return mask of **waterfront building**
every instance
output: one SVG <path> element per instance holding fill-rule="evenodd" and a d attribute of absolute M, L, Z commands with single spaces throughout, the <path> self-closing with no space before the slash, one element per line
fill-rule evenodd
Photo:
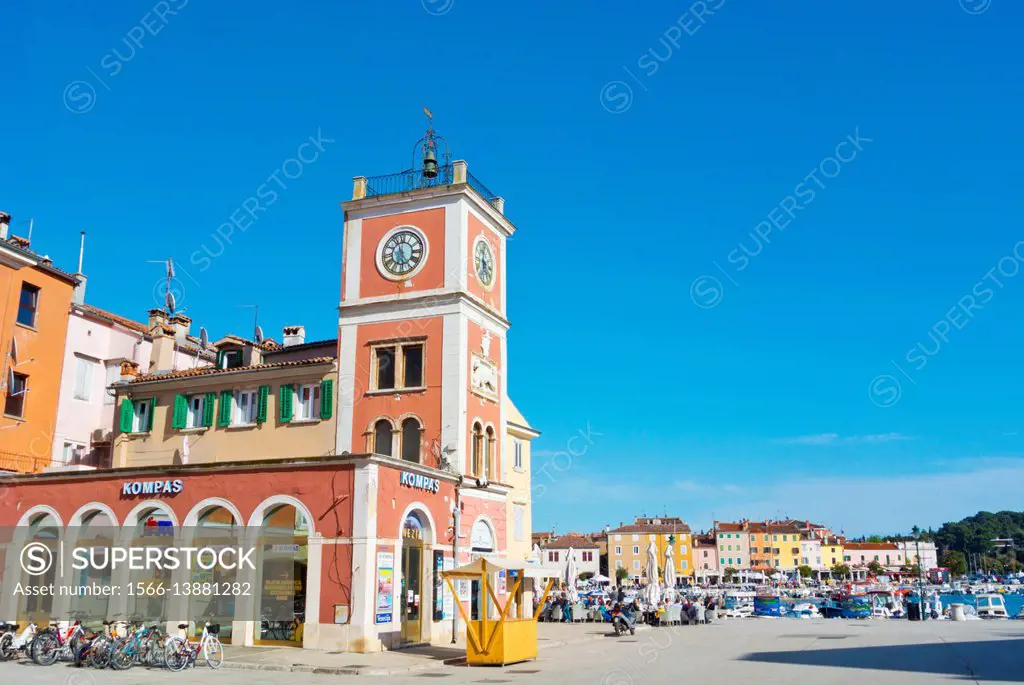
<path fill-rule="evenodd" d="M 841 536 L 829 536 L 821 540 L 822 564 L 825 570 L 830 572 L 835 565 L 845 563 L 845 553 L 844 549 L 845 539 Z"/>
<path fill-rule="evenodd" d="M 290 327 L 281 346 L 230 335 L 210 344 L 213 367 L 175 368 L 176 327 L 169 313 L 153 312 L 146 327 L 153 341 L 149 369 L 138 360 L 123 360 L 116 384 L 111 468 L 0 477 L 0 526 L 19 526 L 28 533 L 104 523 L 126 530 L 248 526 L 276 531 L 290 542 L 259 550 L 257 578 L 265 579 L 262 596 L 188 614 L 217 616 L 232 644 L 290 644 L 317 649 L 369 652 L 423 642 L 449 643 L 456 600 L 476 619 L 494 609 L 478 581 L 461 583 L 454 599 L 440 580 L 442 570 L 482 557 L 522 555 L 515 508 L 522 507 L 522 543 L 530 524 L 528 443 L 537 433 L 512 406 L 508 392 L 506 243 L 516 229 L 504 213 L 504 202 L 468 173 L 466 162 L 437 160 L 438 140 L 429 130 L 422 169 L 354 180 L 352 199 L 343 203 L 344 233 L 337 340 L 308 343 L 291 340 L 300 327 Z M 61 604 L 13 605 L 5 589 L 0 620 L 46 617 Z M 288 604 L 288 622 L 265 620 L 261 605 L 268 595 Z M 55 295 L 25 302 L 52 304 L 67 318 L 74 279 L 67 275 L 63 306 Z M 51 417 L 55 416 L 64 340 L 62 332 L 56 348 Z M 124 598 L 109 603 L 108 615 L 130 615 L 136 607 Z M 170 628 L 185 617 L 185 605 L 174 604 L 167 615 Z M 500 599 L 512 588 L 504 577 L 494 582 Z M 516 440 L 523 441 L 522 461 L 516 462 Z M 32 262 L 22 249 L 14 257 Z"/>
<path fill-rule="evenodd" d="M 751 566 L 752 570 L 764 573 L 775 571 L 782 571 L 792 575 L 800 564 L 801 552 L 800 544 L 802 536 L 801 527 L 791 522 L 765 521 L 746 521 L 746 530 L 749 535 Z"/>
<path fill-rule="evenodd" d="M 53 452 L 69 315 L 73 292 L 78 280 L 76 276 L 59 269 L 46 257 L 32 250 L 30 240 L 10 233 L 11 216 L 0 211 L 0 293 L 4 294 L 0 317 L 0 399 L 3 405 L 0 415 L 0 470 L 36 474 L 50 465 Z"/>
<path fill-rule="evenodd" d="M 906 561 L 903 550 L 898 543 L 890 542 L 848 542 L 844 546 L 844 558 L 846 563 L 851 566 L 851 570 L 864 571 L 872 561 L 877 562 L 887 571 L 898 571 L 905 565 Z"/>
<path fill-rule="evenodd" d="M 589 538 L 578 534 L 569 534 L 546 541 L 542 548 L 541 563 L 547 566 L 559 569 L 559 578 L 567 581 L 567 570 L 570 557 L 575 561 L 577 574 L 577 578 L 596 576 L 600 571 L 600 557 L 598 544 Z"/>
<path fill-rule="evenodd" d="M 715 583 L 720 582 L 721 576 L 718 560 L 718 545 L 713 534 L 706 535 L 693 535 L 693 557 L 695 572 L 695 582 L 700 584 Z"/>
<path fill-rule="evenodd" d="M 908 566 L 919 564 L 923 572 L 939 567 L 938 554 L 935 542 L 929 541 L 923 541 L 919 542 L 911 541 L 902 541 L 897 543 Z"/>
<path fill-rule="evenodd" d="M 747 519 L 736 522 L 714 522 L 713 535 L 717 543 L 718 551 L 718 562 L 723 578 L 727 570 L 731 568 L 737 570 L 740 578 L 747 578 L 752 567 L 752 537 L 749 531 Z"/>
<path fill-rule="evenodd" d="M 802 537 L 800 544 L 800 565 L 810 567 L 819 577 L 821 571 L 826 570 L 822 560 L 822 540 L 814 535 L 810 537 Z"/>
<path fill-rule="evenodd" d="M 615 578 L 618 569 L 626 569 L 634 583 L 640 583 L 647 565 L 647 551 L 651 542 L 655 543 L 659 573 L 664 569 L 667 548 L 672 546 L 677 582 L 682 584 L 684 579 L 693 579 L 693 567 L 691 529 L 681 518 L 664 516 L 660 517 L 637 517 L 633 524 L 623 525 L 607 531 L 609 577 Z"/>

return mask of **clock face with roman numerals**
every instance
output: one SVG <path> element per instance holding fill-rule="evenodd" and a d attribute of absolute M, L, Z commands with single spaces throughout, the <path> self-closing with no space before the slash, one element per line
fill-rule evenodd
<path fill-rule="evenodd" d="M 489 243 L 484 239 L 478 239 L 474 248 L 474 262 L 476 273 L 480 281 L 486 288 L 490 288 L 494 281 L 495 265 L 495 260 L 493 252 Z"/>
<path fill-rule="evenodd" d="M 426 253 L 423 239 L 418 233 L 411 230 L 399 230 L 389 235 L 384 241 L 379 255 L 380 265 L 392 276 L 402 278 L 411 275 L 422 263 Z"/>

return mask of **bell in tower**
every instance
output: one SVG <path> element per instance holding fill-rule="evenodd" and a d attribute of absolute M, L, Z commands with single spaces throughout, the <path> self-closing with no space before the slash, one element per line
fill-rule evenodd
<path fill-rule="evenodd" d="M 432 125 L 432 112 L 424 106 L 423 110 L 428 119 L 428 125 L 424 136 L 414 145 L 412 165 L 411 184 L 416 187 L 425 187 L 451 183 L 451 172 L 450 153 L 447 142 L 443 137 L 436 134 Z M 438 149 L 443 146 L 442 160 L 438 160 Z"/>

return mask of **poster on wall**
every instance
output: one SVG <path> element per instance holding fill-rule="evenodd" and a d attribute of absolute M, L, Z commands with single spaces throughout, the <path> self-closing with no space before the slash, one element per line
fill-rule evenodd
<path fill-rule="evenodd" d="M 444 619 L 443 600 L 443 588 L 444 584 L 442 574 L 445 569 L 444 562 L 444 553 L 436 549 L 433 554 L 433 567 L 434 571 L 433 578 L 433 621 L 440 621 Z"/>
<path fill-rule="evenodd" d="M 377 559 L 377 578 L 375 620 L 377 624 L 392 622 L 393 606 L 394 576 L 394 554 L 390 552 L 378 552 Z"/>
<path fill-rule="evenodd" d="M 454 600 L 450 589 L 448 583 L 443 583 L 443 620 L 451 619 L 454 614 Z M 445 572 L 454 569 L 454 560 L 450 557 L 445 557 L 443 563 Z"/>
<path fill-rule="evenodd" d="M 502 595 L 506 593 L 506 571 L 503 569 L 498 571 L 497 594 Z"/>

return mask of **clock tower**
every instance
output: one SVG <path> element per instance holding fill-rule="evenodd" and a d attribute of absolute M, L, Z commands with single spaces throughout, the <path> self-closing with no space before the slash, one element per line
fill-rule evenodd
<path fill-rule="evenodd" d="M 465 161 L 451 161 L 445 141 L 430 128 L 415 146 L 410 169 L 385 176 L 355 178 L 352 198 L 343 203 L 344 227 L 338 361 L 337 453 L 356 455 L 366 466 L 355 470 L 352 533 L 352 588 L 374 588 L 383 558 L 393 553 L 398 596 L 418 601 L 428 594 L 408 593 L 408 588 L 429 587 L 428 577 L 438 582 L 440 566 L 462 565 L 479 556 L 503 557 L 529 540 L 529 474 L 521 454 L 520 423 L 525 423 L 509 401 L 506 301 L 506 244 L 516 229 L 504 214 L 504 202 L 470 174 Z M 403 642 L 425 636 L 427 622 L 432 640 L 446 639 L 453 624 L 434 613 L 432 622 L 417 618 L 420 607 L 403 604 L 400 610 Z M 353 594 L 352 623 L 358 633 L 383 634 L 374 596 Z"/>

